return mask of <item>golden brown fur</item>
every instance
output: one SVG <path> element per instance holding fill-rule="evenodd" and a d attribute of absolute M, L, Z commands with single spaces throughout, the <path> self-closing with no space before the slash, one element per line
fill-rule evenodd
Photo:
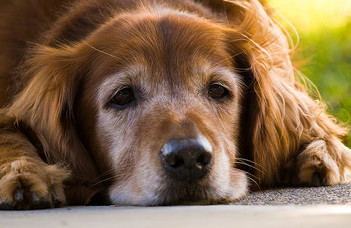
<path fill-rule="evenodd" d="M 340 142 L 348 132 L 325 112 L 324 104 L 311 98 L 305 87 L 295 75 L 290 59 L 290 49 L 285 35 L 267 14 L 261 3 L 256 0 L 102 0 L 26 0 L 6 0 L 0 4 L 0 22 L 0 104 L 3 108 L 0 113 L 0 207 L 21 209 L 59 206 L 63 204 L 82 204 L 111 202 L 120 205 L 208 204 L 232 201 L 244 195 L 249 189 L 248 179 L 262 187 L 284 184 L 332 185 L 349 182 L 348 170 L 351 166 L 351 151 Z M 200 135 L 209 141 L 213 149 L 213 166 L 206 177 L 192 184 L 170 178 L 162 166 L 159 153 L 167 141 L 173 138 L 192 138 Z M 120 90 L 127 87 L 133 88 L 135 104 L 122 108 L 111 105 L 111 98 Z M 208 88 L 215 83 L 222 85 L 230 92 L 221 101 L 209 97 Z"/>

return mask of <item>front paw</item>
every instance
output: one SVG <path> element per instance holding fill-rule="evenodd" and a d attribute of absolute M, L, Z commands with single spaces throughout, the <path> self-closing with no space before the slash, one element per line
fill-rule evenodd
<path fill-rule="evenodd" d="M 330 150 L 334 148 L 328 148 L 324 140 L 317 140 L 310 143 L 302 153 L 297 157 L 298 176 L 297 176 L 299 184 L 303 185 L 314 186 L 334 185 L 339 184 L 343 182 L 343 178 L 340 167 L 341 165 L 339 160 L 337 154 L 332 154 Z"/>
<path fill-rule="evenodd" d="M 55 165 L 47 165 L 41 162 L 39 162 L 33 159 L 23 158 L 2 166 L 0 173 L 0 209 L 8 210 L 13 209 L 38 209 L 56 207 L 60 206 L 65 203 L 65 196 L 63 188 L 63 181 L 68 178 L 69 174 L 63 169 L 59 168 Z"/>

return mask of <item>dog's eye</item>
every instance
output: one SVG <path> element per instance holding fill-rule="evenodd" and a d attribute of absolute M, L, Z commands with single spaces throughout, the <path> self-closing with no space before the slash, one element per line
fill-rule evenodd
<path fill-rule="evenodd" d="M 110 101 L 112 105 L 118 108 L 125 108 L 125 106 L 129 104 L 135 100 L 134 92 L 132 88 L 126 88 L 119 90 L 113 97 Z"/>
<path fill-rule="evenodd" d="M 208 94 L 211 98 L 216 100 L 220 100 L 220 101 L 226 98 L 230 95 L 230 92 L 223 86 L 219 84 L 215 83 L 213 84 L 211 84 L 208 89 Z"/>

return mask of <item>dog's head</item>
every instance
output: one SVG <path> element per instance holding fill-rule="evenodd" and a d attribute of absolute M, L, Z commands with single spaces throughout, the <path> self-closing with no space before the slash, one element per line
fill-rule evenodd
<path fill-rule="evenodd" d="M 31 73 L 36 75 L 23 94 L 33 94 L 33 99 L 42 103 L 34 103 L 27 109 L 38 109 L 29 119 L 46 133 L 41 136 L 42 141 L 54 141 L 65 161 L 69 161 L 83 174 L 94 166 L 102 177 L 110 183 L 108 194 L 113 203 L 127 205 L 149 205 L 191 203 L 215 203 L 234 200 L 246 193 L 248 189 L 248 178 L 243 170 L 238 169 L 244 150 L 251 154 L 254 130 L 258 128 L 254 119 L 258 118 L 258 101 L 267 106 L 272 92 L 270 87 L 273 82 L 265 77 L 269 66 L 286 63 L 272 63 L 276 49 L 286 48 L 284 40 L 273 34 L 276 29 L 257 1 L 249 1 L 240 5 L 232 3 L 221 3 L 220 7 L 216 5 L 207 5 L 210 9 L 195 4 L 181 10 L 165 6 L 143 6 L 129 12 L 116 14 L 82 41 L 72 44 L 53 48 L 40 47 L 36 57 L 29 61 Z M 45 91 L 35 88 L 45 85 Z M 260 47 L 267 42 L 266 49 Z M 50 154 L 54 161 L 56 155 Z M 39 114 L 47 117 L 38 118 Z M 252 160 L 254 155 L 248 155 Z"/>
<path fill-rule="evenodd" d="M 220 26 L 190 14 L 160 8 L 137 14 L 124 14 L 117 17 L 86 41 L 90 45 L 99 51 L 94 53 L 97 60 L 90 73 L 90 79 L 85 83 L 77 102 L 79 114 L 77 120 L 82 128 L 82 135 L 90 151 L 94 151 L 94 160 L 98 160 L 103 172 L 109 172 L 115 179 L 109 191 L 111 199 L 116 204 L 139 204 L 143 205 L 198 202 L 209 203 L 225 199 L 237 198 L 247 191 L 247 182 L 243 172 L 236 169 L 237 142 L 239 127 L 240 104 L 243 87 L 239 74 L 234 68 L 231 54 L 228 50 L 225 31 Z"/>

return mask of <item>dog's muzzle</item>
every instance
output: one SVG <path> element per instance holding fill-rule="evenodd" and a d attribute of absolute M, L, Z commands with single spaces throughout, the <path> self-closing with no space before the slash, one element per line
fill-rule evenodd
<path fill-rule="evenodd" d="M 209 172 L 213 164 L 213 154 L 212 147 L 210 143 L 207 139 L 200 135 L 199 137 L 191 139 L 179 139 L 177 138 L 171 139 L 166 142 L 161 150 L 161 158 L 162 164 L 169 175 L 173 178 L 183 182 L 194 182 L 199 180 L 205 177 Z"/>

